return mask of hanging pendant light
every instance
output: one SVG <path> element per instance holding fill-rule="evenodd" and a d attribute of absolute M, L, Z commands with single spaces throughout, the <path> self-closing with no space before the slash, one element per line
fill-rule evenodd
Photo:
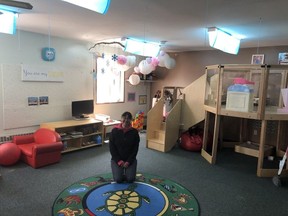
<path fill-rule="evenodd" d="M 87 1 L 81 0 L 61 0 L 67 2 L 71 4 L 77 5 L 77 6 L 81 7 L 97 12 L 101 14 L 106 14 L 110 5 L 110 0 L 85 0 Z"/>
<path fill-rule="evenodd" d="M 159 54 L 160 48 L 160 44 L 146 41 L 144 41 L 132 38 L 126 38 L 125 42 L 125 46 L 124 51 L 132 53 L 137 55 L 146 56 L 155 57 Z"/>
<path fill-rule="evenodd" d="M 15 34 L 16 30 L 16 22 L 17 14 L 13 12 L 2 10 L 0 8 L 0 12 L 2 13 L 0 16 L 0 24 L 1 22 L 0 29 L 0 33 L 13 34 Z"/>
<path fill-rule="evenodd" d="M 239 39 L 224 31 L 215 27 L 211 27 L 209 28 L 208 29 L 209 41 L 209 45 L 214 48 L 218 49 L 224 52 L 232 54 L 238 54 L 239 49 L 240 45 L 240 39 Z"/>
<path fill-rule="evenodd" d="M 0 3 L 0 9 L 8 10 L 12 11 L 16 11 L 16 9 L 22 9 L 31 10 L 33 7 L 30 3 L 18 1 L 6 0 L 1 0 Z"/>

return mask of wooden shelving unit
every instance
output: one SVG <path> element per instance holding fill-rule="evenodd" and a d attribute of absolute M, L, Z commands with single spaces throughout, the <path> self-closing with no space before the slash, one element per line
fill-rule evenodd
<path fill-rule="evenodd" d="M 239 135 L 239 139 L 234 147 L 236 152 L 252 156 L 258 158 L 257 172 L 257 176 L 262 177 L 271 177 L 277 175 L 278 169 L 268 169 L 263 167 L 264 157 L 268 156 L 272 154 L 277 157 L 282 157 L 285 151 L 281 142 L 284 136 L 283 129 L 283 122 L 288 120 L 288 113 L 277 111 L 283 107 L 283 102 L 280 89 L 287 88 L 288 65 L 238 65 L 214 65 L 206 67 L 206 84 L 204 108 L 205 110 L 205 120 L 203 146 L 201 153 L 204 158 L 210 163 L 215 164 L 218 147 L 218 142 L 222 142 L 220 134 L 226 133 L 221 129 L 221 121 L 226 117 L 235 117 L 241 119 Z M 242 78 L 254 82 L 252 94 L 254 98 L 258 98 L 258 104 L 253 104 L 253 109 L 246 111 L 240 111 L 228 109 L 226 105 L 227 101 L 227 90 L 229 86 L 233 85 L 235 78 Z M 247 121 L 256 121 L 260 122 L 259 143 L 251 145 L 247 139 Z M 276 131 L 277 136 L 273 144 L 267 144 L 267 133 L 270 130 L 267 130 L 269 121 L 277 122 Z M 213 134 L 212 148 L 209 147 L 207 143 L 209 133 L 212 127 Z M 288 175 L 288 165 L 285 170 L 281 174 Z M 243 98 L 239 98 L 240 102 Z"/>
<path fill-rule="evenodd" d="M 103 122 L 99 120 L 91 119 L 83 120 L 72 120 L 53 122 L 43 123 L 39 126 L 42 128 L 48 128 L 55 131 L 59 133 L 61 137 L 64 144 L 64 148 L 62 152 L 63 153 L 71 152 L 96 146 L 100 146 L 103 144 L 104 132 Z M 102 142 L 98 143 L 95 137 L 101 136 L 101 141 Z"/>

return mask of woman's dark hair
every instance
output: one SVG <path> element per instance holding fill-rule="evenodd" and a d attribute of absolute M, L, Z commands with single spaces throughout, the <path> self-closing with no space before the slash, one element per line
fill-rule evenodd
<path fill-rule="evenodd" d="M 124 112 L 121 116 L 121 118 L 130 118 L 128 119 L 132 120 L 132 114 L 129 112 L 128 111 Z"/>

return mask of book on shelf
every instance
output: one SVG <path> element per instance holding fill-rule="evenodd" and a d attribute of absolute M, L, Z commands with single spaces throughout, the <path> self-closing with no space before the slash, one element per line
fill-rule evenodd
<path fill-rule="evenodd" d="M 71 135 L 83 135 L 83 132 L 77 131 L 72 131 L 68 133 Z"/>

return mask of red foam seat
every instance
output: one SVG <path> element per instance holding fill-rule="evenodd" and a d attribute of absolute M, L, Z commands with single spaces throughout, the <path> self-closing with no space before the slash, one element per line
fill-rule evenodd
<path fill-rule="evenodd" d="M 60 135 L 56 132 L 52 130 L 44 128 L 39 128 L 34 134 L 28 135 L 21 135 L 13 137 L 13 143 L 17 144 L 21 151 L 21 160 L 28 164 L 34 168 L 40 167 L 59 162 L 61 158 L 61 152 L 63 149 L 63 144 Z"/>
<path fill-rule="evenodd" d="M 21 151 L 18 146 L 14 143 L 5 143 L 1 145 L 0 146 L 0 164 L 2 165 L 6 165 L 6 166 L 15 164 L 20 159 Z"/>

